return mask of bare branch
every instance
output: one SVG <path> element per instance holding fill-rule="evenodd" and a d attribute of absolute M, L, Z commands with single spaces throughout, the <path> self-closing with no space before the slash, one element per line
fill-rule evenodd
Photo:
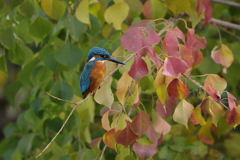
<path fill-rule="evenodd" d="M 215 23 L 217 25 L 229 28 L 240 31 L 240 25 L 239 25 L 232 23 L 220 20 L 213 18 L 212 18 L 210 22 L 211 23 Z"/>
<path fill-rule="evenodd" d="M 214 2 L 227 5 L 230 6 L 240 8 L 240 3 L 232 2 L 234 1 L 220 0 L 211 0 L 209 1 Z"/>

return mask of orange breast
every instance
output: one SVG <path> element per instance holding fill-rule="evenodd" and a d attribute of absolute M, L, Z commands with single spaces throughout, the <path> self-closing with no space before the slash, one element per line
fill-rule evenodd
<path fill-rule="evenodd" d="M 100 85 L 105 76 L 106 72 L 106 68 L 105 64 L 100 61 L 96 61 L 98 62 L 95 62 L 95 64 L 90 75 L 90 77 L 91 81 L 90 86 L 88 90 L 88 92 L 96 91 Z"/>

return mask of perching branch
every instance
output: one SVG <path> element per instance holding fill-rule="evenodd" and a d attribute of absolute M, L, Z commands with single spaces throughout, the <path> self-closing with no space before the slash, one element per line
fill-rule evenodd
<path fill-rule="evenodd" d="M 212 18 L 210 22 L 211 23 L 215 23 L 217 25 L 232 29 L 240 31 L 240 25 L 239 25 L 232 23 L 220 20 L 213 18 Z"/>
<path fill-rule="evenodd" d="M 227 5 L 230 6 L 240 8 L 240 3 L 232 2 L 234 1 L 220 0 L 211 0 L 209 1 L 214 2 Z"/>

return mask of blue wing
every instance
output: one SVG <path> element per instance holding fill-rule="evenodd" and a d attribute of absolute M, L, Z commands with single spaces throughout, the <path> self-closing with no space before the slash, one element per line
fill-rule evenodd
<path fill-rule="evenodd" d="M 80 88 L 82 92 L 82 95 L 89 87 L 91 82 L 90 77 L 91 72 L 94 65 L 94 62 L 88 62 L 84 67 L 83 71 L 80 77 Z"/>

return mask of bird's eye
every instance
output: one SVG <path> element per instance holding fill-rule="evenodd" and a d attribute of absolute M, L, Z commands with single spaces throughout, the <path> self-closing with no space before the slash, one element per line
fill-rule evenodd
<path fill-rule="evenodd" d="M 103 58 L 107 58 L 109 56 L 103 55 L 99 55 Z"/>

